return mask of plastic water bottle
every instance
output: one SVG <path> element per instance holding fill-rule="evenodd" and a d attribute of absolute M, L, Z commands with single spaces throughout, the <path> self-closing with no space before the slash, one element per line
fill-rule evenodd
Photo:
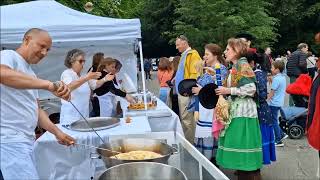
<path fill-rule="evenodd" d="M 218 88 L 220 86 L 222 86 L 221 73 L 220 69 L 220 65 L 218 62 L 216 65 L 215 63 L 215 66 L 216 78 Z"/>

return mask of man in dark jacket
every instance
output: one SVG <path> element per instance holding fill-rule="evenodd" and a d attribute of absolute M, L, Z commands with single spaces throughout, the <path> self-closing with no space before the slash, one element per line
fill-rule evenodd
<path fill-rule="evenodd" d="M 151 81 L 151 71 L 150 73 L 152 66 L 151 61 L 149 60 L 145 60 L 144 63 L 144 70 L 146 75 L 145 79 L 147 80 L 150 79 Z"/>
<path fill-rule="evenodd" d="M 265 51 L 262 57 L 263 57 L 263 61 L 261 67 L 261 69 L 266 71 L 269 74 L 271 74 L 271 65 L 273 61 L 272 57 L 271 56 L 271 49 L 270 47 L 267 47 L 266 46 Z"/>
<path fill-rule="evenodd" d="M 307 63 L 306 58 L 307 60 L 308 45 L 305 43 L 300 43 L 297 48 L 297 50 L 293 52 L 289 58 L 286 66 L 287 68 L 287 75 L 289 76 L 290 80 L 290 84 L 293 83 L 300 74 L 307 73 Z M 290 96 L 289 103 L 291 107 L 293 104 L 292 96 Z"/>
<path fill-rule="evenodd" d="M 292 53 L 288 60 L 287 65 L 287 74 L 290 78 L 290 83 L 294 82 L 297 77 L 301 74 L 303 73 L 307 73 L 307 61 L 306 63 L 308 49 L 308 45 L 304 43 L 300 43 L 297 48 L 298 48 L 297 50 Z"/>

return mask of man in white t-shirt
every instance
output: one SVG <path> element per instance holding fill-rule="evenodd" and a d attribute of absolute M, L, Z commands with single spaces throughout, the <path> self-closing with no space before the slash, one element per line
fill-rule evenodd
<path fill-rule="evenodd" d="M 35 140 L 35 135 L 34 131 L 37 124 L 43 128 L 54 134 L 60 144 L 67 145 L 74 144 L 74 139 L 57 128 L 50 120 L 44 110 L 41 109 L 38 104 L 38 89 L 48 90 L 58 97 L 68 100 L 70 97 L 70 91 L 66 85 L 62 83 L 58 86 L 47 80 L 38 79 L 31 68 L 31 64 L 37 64 L 40 60 L 46 56 L 52 44 L 52 40 L 47 31 L 40 29 L 34 28 L 27 31 L 24 36 L 22 44 L 16 51 L 10 50 L 5 50 L 1 51 L 0 77 L 1 108 L 0 134 L 1 166 L 1 171 L 4 179 L 39 179 L 32 157 L 33 153 L 33 144 Z"/>

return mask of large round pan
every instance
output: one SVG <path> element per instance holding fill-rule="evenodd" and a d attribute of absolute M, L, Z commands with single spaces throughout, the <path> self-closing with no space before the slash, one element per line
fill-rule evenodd
<path fill-rule="evenodd" d="M 132 163 L 128 163 L 115 166 L 108 169 L 99 177 L 99 180 L 187 180 L 187 178 L 183 172 L 175 167 L 159 163 L 151 162 L 136 162 Z"/>
<path fill-rule="evenodd" d="M 163 156 L 159 158 L 148 159 L 144 160 L 124 160 L 112 158 L 109 157 L 114 155 L 116 154 L 109 151 L 98 149 L 97 148 L 97 152 L 103 160 L 107 168 L 117 165 L 125 163 L 136 162 L 157 162 L 161 163 L 168 164 L 168 160 L 171 155 L 178 152 L 175 148 L 174 148 L 165 143 L 164 143 L 159 140 L 149 139 L 139 138 L 133 139 L 121 139 L 113 141 L 109 143 L 103 144 L 98 147 L 100 148 L 104 148 L 119 152 L 124 153 L 132 151 L 142 150 L 146 151 L 150 151 L 161 154 Z"/>
<path fill-rule="evenodd" d="M 91 118 L 87 118 L 88 121 L 90 125 L 89 127 L 87 123 L 84 119 L 80 120 L 74 122 L 69 125 L 68 126 L 67 128 L 71 129 L 71 130 L 87 132 L 85 131 L 92 131 L 92 127 L 95 130 L 101 130 L 111 128 L 119 125 L 120 124 L 120 120 L 119 118 L 109 117 L 95 117 Z"/>

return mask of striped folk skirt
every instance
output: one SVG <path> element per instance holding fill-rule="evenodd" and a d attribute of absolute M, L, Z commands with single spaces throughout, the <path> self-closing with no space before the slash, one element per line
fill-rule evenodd
<path fill-rule="evenodd" d="M 225 133 L 225 135 L 219 138 L 218 148 L 216 160 L 217 160 L 217 164 L 225 168 L 238 170 L 249 171 L 253 171 L 262 168 L 262 158 L 263 160 L 262 149 L 261 134 L 260 129 L 259 122 L 257 118 L 240 117 L 236 117 L 232 119 L 232 120 L 228 128 Z"/>

